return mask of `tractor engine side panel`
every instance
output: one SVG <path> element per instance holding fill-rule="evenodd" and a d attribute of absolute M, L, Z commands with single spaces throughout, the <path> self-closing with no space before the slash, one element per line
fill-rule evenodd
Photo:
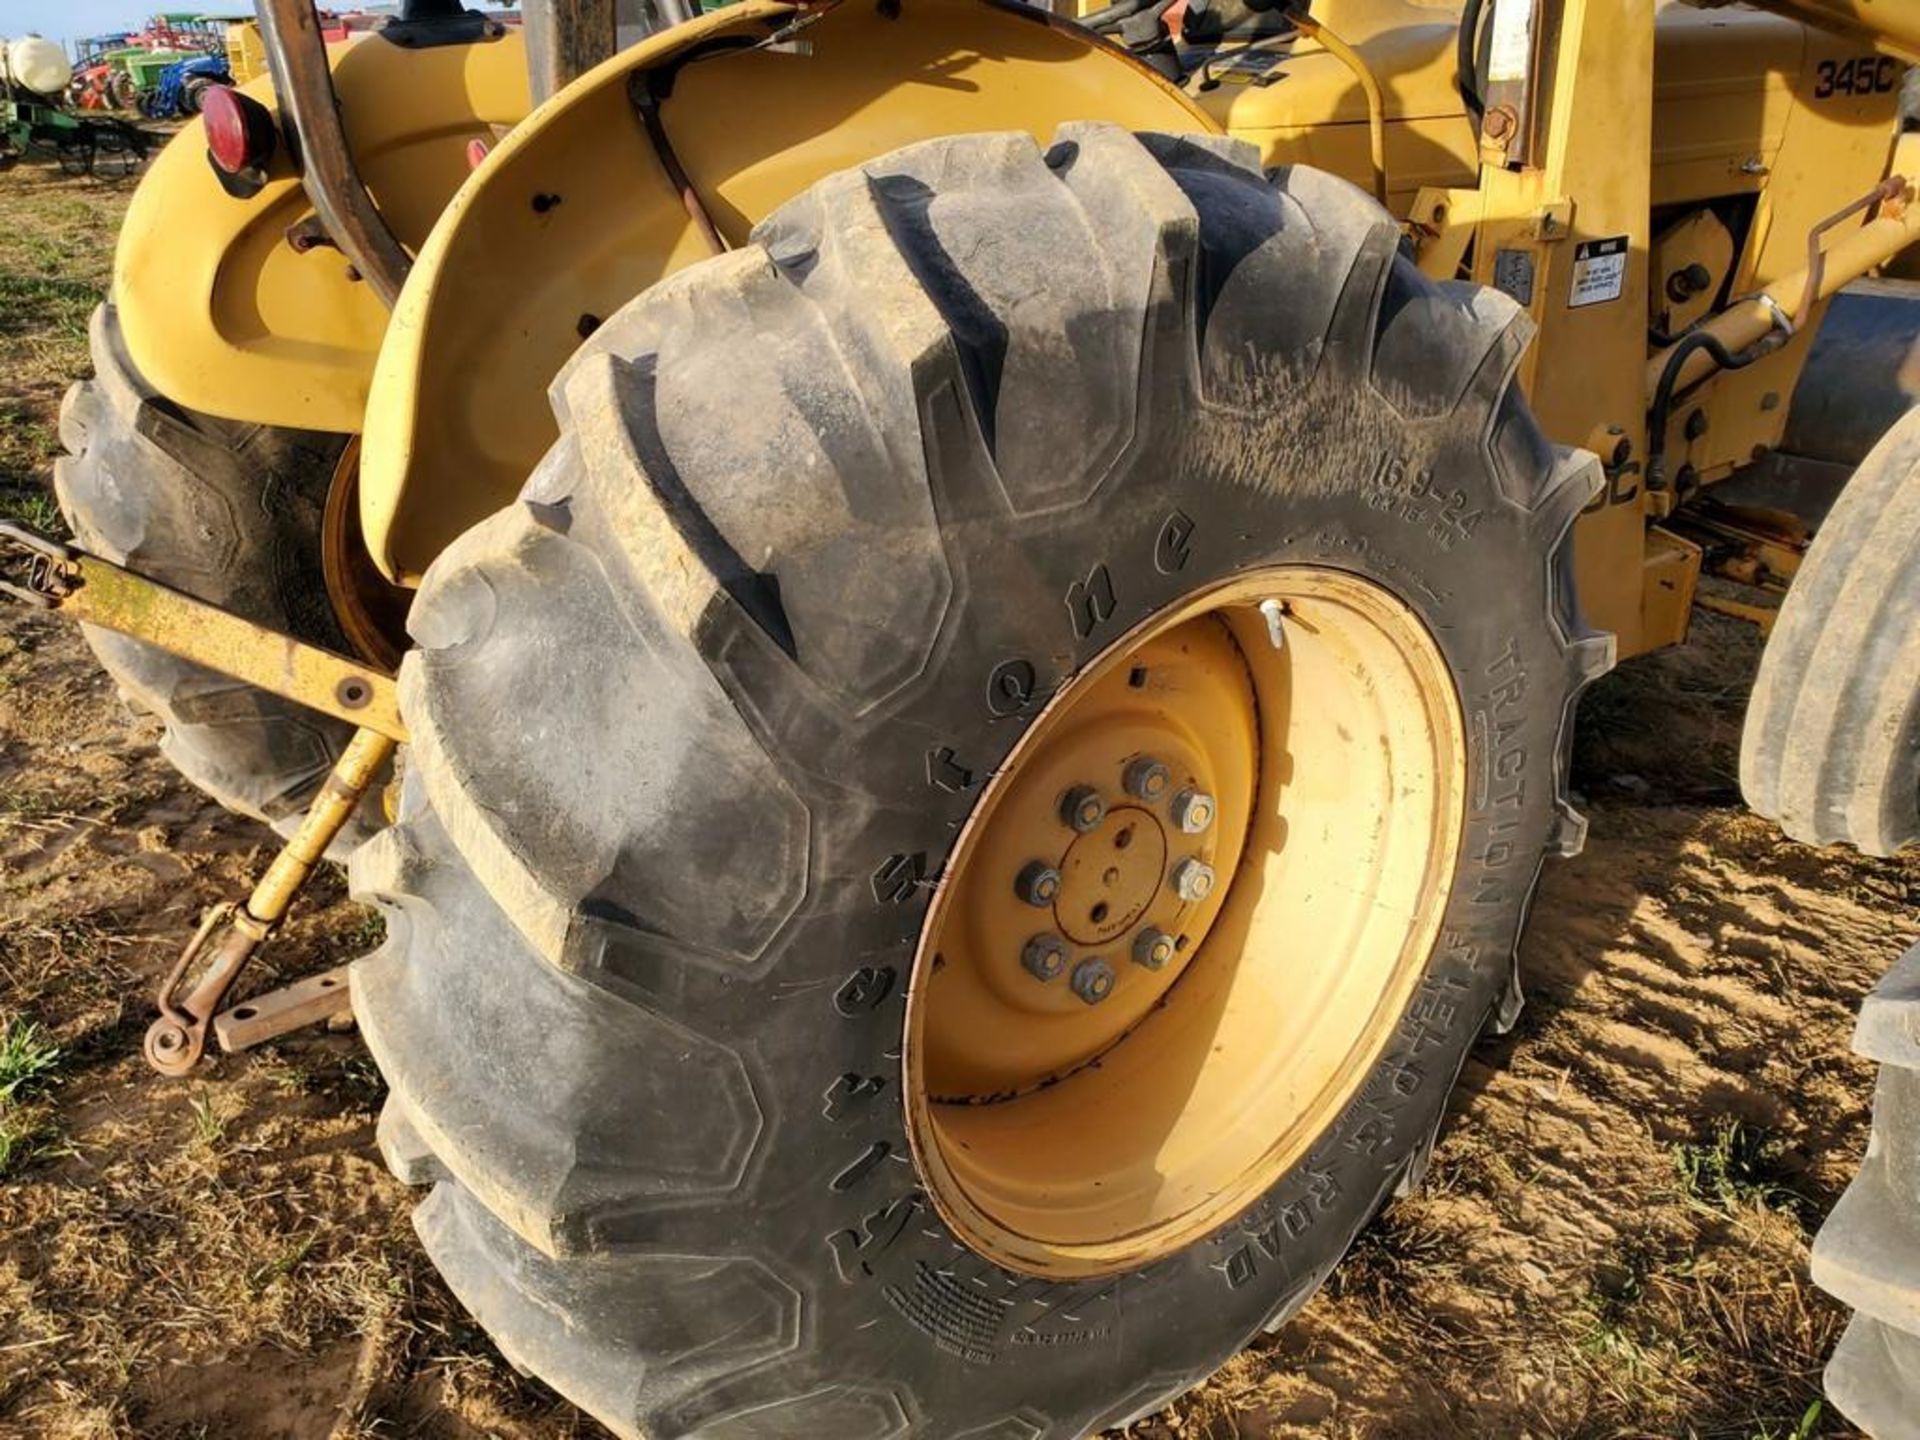
<path fill-rule="evenodd" d="M 1675 6 L 1662 14 L 1656 74 L 1654 205 L 1669 221 L 1696 206 L 1739 218 L 1745 228 L 1732 273 L 1717 302 L 1752 293 L 1807 266 L 1809 235 L 1826 219 L 1860 198 L 1887 177 L 1894 144 L 1902 65 L 1854 40 L 1773 17 Z M 1828 306 L 1821 304 L 1786 345 L 1746 369 L 1719 374 L 1674 408 L 1668 436 L 1669 474 L 1690 468 L 1692 482 L 1709 485 L 1781 444 L 1796 386 Z M 1649 286 L 1660 296 L 1671 276 L 1653 273 Z M 1858 227 L 1857 215 L 1841 227 Z"/>

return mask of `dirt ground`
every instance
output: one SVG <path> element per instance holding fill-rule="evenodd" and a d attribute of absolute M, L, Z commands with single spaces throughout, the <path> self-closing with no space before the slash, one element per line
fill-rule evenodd
<path fill-rule="evenodd" d="M 1794 846 L 1739 808 L 1734 773 L 1739 718 L 1758 643 L 1743 626 L 1704 616 L 1688 647 L 1628 666 L 1593 691 L 1582 712 L 1575 781 L 1593 826 L 1585 855 L 1550 868 L 1523 953 L 1528 1007 L 1516 1031 L 1475 1053 L 1423 1192 L 1390 1206 L 1297 1321 L 1134 1434 L 1143 1437 L 1696 1435 L 1734 1440 L 1852 1432 L 1818 1401 L 1818 1372 L 1841 1316 L 1806 1280 L 1809 1235 L 1846 1182 L 1864 1145 L 1871 1071 L 1846 1048 L 1855 1005 L 1915 932 L 1920 867 Z M 156 724 L 128 715 L 66 624 L 13 607 L 0 609 L 0 1436 L 585 1436 L 602 1432 L 500 1359 L 427 1268 L 408 1227 L 410 1195 L 380 1167 L 372 1142 L 382 1083 L 352 1035 L 308 1035 L 164 1084 L 138 1058 L 152 987 L 208 902 L 236 894 L 271 852 L 269 834 L 202 801 L 155 753 Z M 58 395 L 85 366 L 85 318 L 107 279 L 113 231 L 132 186 L 21 168 L 0 180 L 0 515 L 44 525 Z M 376 944 L 380 925 L 327 873 L 271 955 L 281 977 L 338 963 Z"/>

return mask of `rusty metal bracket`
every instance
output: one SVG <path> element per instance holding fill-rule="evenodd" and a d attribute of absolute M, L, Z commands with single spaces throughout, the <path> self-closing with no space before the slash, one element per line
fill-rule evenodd
<path fill-rule="evenodd" d="M 224 1053 L 237 1053 L 306 1026 L 344 1019 L 352 1014 L 347 965 L 303 978 L 282 988 L 251 997 L 217 1014 L 211 1023 L 216 1040 Z"/>
<path fill-rule="evenodd" d="M 267 691 L 397 741 L 407 739 L 391 677 L 366 664 L 270 630 L 78 549 L 12 524 L 0 523 L 0 593 L 38 608 L 56 611 L 79 621 L 119 632 Z"/>
<path fill-rule="evenodd" d="M 254 919 L 232 901 L 210 907 L 158 991 L 157 1004 L 161 1016 L 149 1028 L 142 1048 L 151 1067 L 170 1076 L 184 1075 L 197 1063 L 204 1049 L 205 1032 L 213 1014 L 272 927 Z M 210 949 L 212 957 L 191 992 L 176 1001 L 175 997 L 189 973 Z M 216 932 L 221 938 L 212 944 Z"/>
<path fill-rule="evenodd" d="M 1702 549 L 1704 573 L 1729 581 L 1755 595 L 1753 599 L 1702 591 L 1694 596 L 1696 606 L 1755 624 L 1763 635 L 1770 633 L 1779 616 L 1779 606 L 1800 568 L 1813 535 L 1801 520 L 1784 512 L 1726 505 L 1706 496 L 1676 511 L 1668 522 L 1672 529 Z"/>
<path fill-rule="evenodd" d="M 1707 573 L 1783 597 L 1800 568 L 1813 534 L 1803 521 L 1782 512 L 1726 505 L 1706 496 L 1674 512 L 1669 525 L 1703 548 Z"/>

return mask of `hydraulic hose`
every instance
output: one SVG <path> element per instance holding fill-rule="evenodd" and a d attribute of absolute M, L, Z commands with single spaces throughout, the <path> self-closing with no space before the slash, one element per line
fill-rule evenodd
<path fill-rule="evenodd" d="M 1733 353 L 1711 332 L 1696 329 L 1674 344 L 1663 369 L 1650 412 L 1646 485 L 1649 492 L 1667 489 L 1665 470 L 1667 434 L 1679 379 L 1688 359 L 1697 351 L 1705 351 L 1721 370 L 1732 371 L 1743 369 L 1780 347 L 1789 337 L 1785 330 L 1774 330 L 1743 351 Z"/>
<path fill-rule="evenodd" d="M 1456 50 L 1457 86 L 1464 103 L 1477 122 L 1485 115 L 1485 103 L 1478 86 L 1478 38 L 1485 0 L 1466 0 L 1461 17 Z"/>

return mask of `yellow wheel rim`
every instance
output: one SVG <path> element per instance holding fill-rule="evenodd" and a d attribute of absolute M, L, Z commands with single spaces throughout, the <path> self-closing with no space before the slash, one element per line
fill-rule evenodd
<path fill-rule="evenodd" d="M 1032 1274 L 1092 1276 L 1141 1267 L 1200 1238 L 1268 1190 L 1331 1124 L 1378 1061 L 1426 966 L 1452 885 L 1464 812 L 1466 761 L 1459 696 L 1437 645 L 1415 615 L 1380 585 L 1340 571 L 1287 566 L 1246 575 L 1186 599 L 1137 627 L 1073 679 L 1036 719 L 968 819 L 928 918 L 909 990 L 904 1064 L 909 1138 L 931 1199 L 959 1236 L 1000 1265 Z"/>

